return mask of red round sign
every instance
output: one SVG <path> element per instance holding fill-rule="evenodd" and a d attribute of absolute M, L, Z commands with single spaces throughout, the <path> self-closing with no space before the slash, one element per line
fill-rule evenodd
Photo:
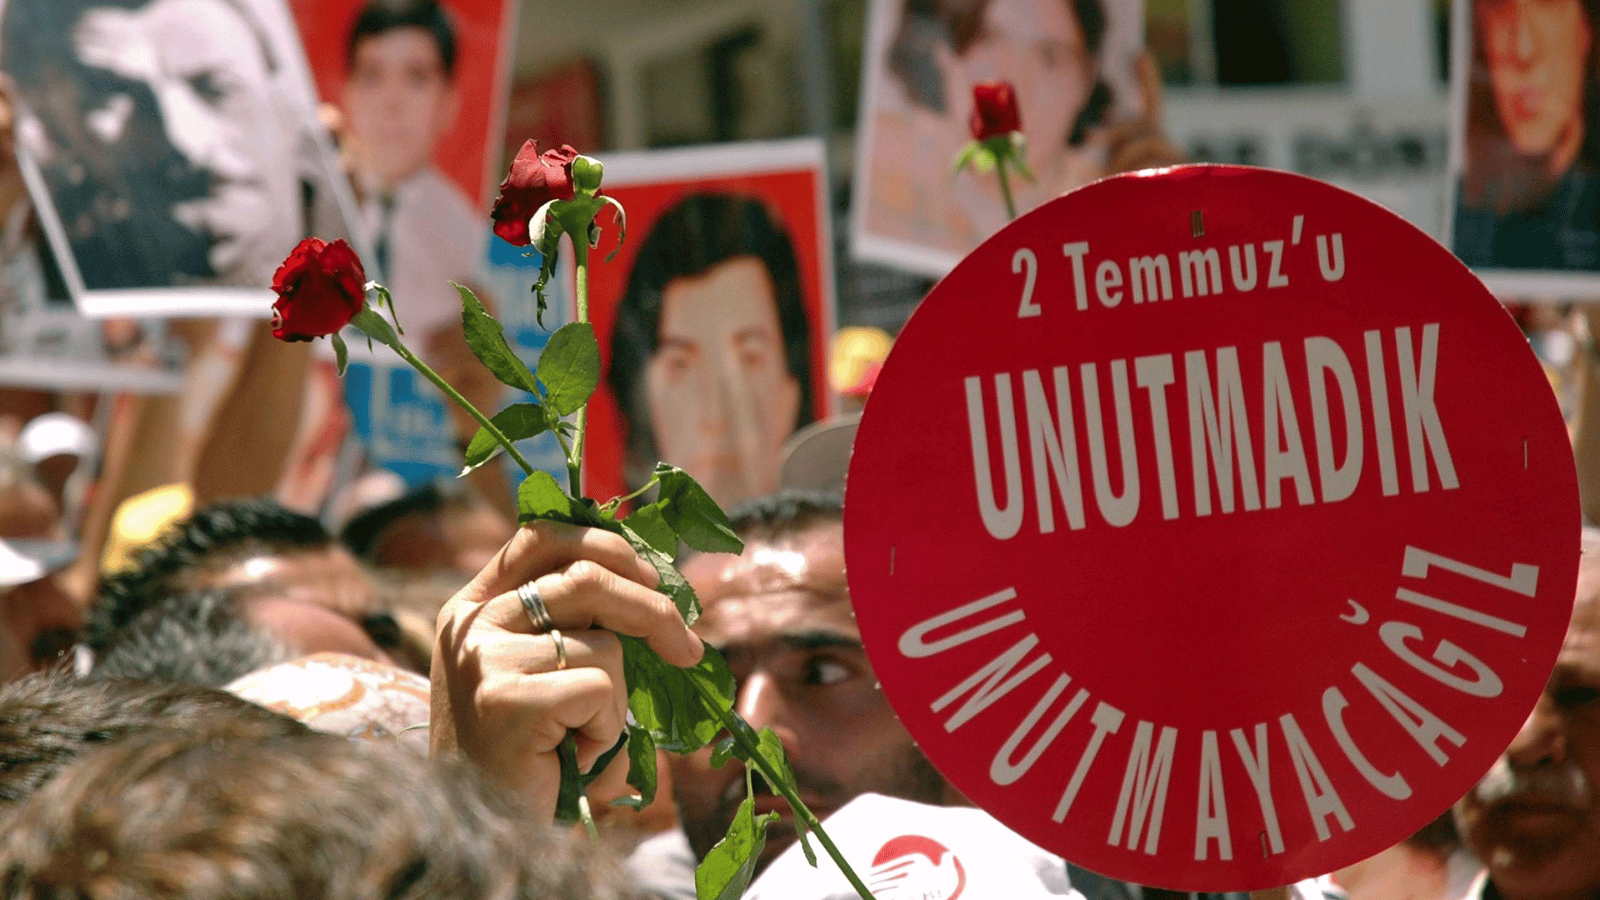
<path fill-rule="evenodd" d="M 845 527 L 849 581 L 861 629 L 884 689 L 923 750 L 963 793 L 1032 841 L 1086 867 L 1127 881 L 1186 890 L 1257 890 L 1332 871 L 1406 838 L 1465 793 L 1515 735 L 1550 672 L 1571 611 L 1581 536 L 1572 452 L 1552 390 L 1519 330 L 1483 284 L 1436 242 L 1383 207 L 1313 179 L 1268 170 L 1204 166 L 1117 177 L 1087 186 L 1020 218 L 973 252 L 931 292 L 900 334 L 861 420 L 848 480 Z"/>

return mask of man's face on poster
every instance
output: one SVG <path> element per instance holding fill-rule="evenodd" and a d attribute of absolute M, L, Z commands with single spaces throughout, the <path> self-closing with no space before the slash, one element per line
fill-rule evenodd
<path fill-rule="evenodd" d="M 772 491 L 777 485 L 782 445 L 793 429 L 799 412 L 800 386 L 788 367 L 773 282 L 765 265 L 755 256 L 739 256 L 717 265 L 698 276 L 675 279 L 664 288 L 658 347 L 645 370 L 651 422 L 661 458 L 681 467 L 700 482 L 717 502 L 725 505 Z"/>
<path fill-rule="evenodd" d="M 1581 0 L 1476 0 L 1476 21 L 1488 64 L 1491 85 L 1497 112 L 1513 148 L 1520 154 L 1534 156 L 1555 153 L 1564 149 L 1574 154 L 1582 137 L 1585 69 L 1592 38 Z"/>
<path fill-rule="evenodd" d="M 344 94 L 348 126 L 364 164 L 381 183 L 389 186 L 423 169 L 431 162 L 435 145 L 451 125 L 457 110 L 457 93 L 434 36 L 424 28 L 402 26 L 360 39 L 354 51 Z"/>
<path fill-rule="evenodd" d="M 64 224 L 76 244 L 95 238 L 93 231 L 141 230 L 148 223 L 168 223 L 174 232 L 164 240 L 195 245 L 197 252 L 147 273 L 161 284 L 197 279 L 236 285 L 262 285 L 302 231 L 292 129 L 272 100 L 272 75 L 261 37 L 240 11 L 225 0 L 155 0 L 139 8 L 90 7 L 71 26 L 70 41 L 78 78 L 47 83 L 35 106 L 49 133 L 44 162 L 54 181 L 84 181 L 81 208 L 61 200 Z"/>

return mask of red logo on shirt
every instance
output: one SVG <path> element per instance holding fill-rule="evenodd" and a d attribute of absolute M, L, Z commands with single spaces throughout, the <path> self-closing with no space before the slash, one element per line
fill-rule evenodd
<path fill-rule="evenodd" d="M 936 841 L 922 835 L 901 835 L 886 842 L 874 857 L 867 879 L 869 889 L 881 900 L 955 900 L 962 894 L 966 884 L 965 870 L 953 852 Z"/>

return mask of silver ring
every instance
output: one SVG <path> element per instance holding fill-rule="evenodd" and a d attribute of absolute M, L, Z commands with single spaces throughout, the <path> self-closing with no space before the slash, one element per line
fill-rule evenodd
<path fill-rule="evenodd" d="M 516 594 L 533 627 L 534 633 L 545 633 L 554 631 L 553 620 L 534 582 L 529 582 L 517 587 Z"/>
<path fill-rule="evenodd" d="M 548 634 L 553 638 L 557 656 L 556 671 L 561 671 L 566 669 L 568 664 L 567 652 L 564 644 L 564 640 L 559 630 L 555 629 L 551 629 Z"/>

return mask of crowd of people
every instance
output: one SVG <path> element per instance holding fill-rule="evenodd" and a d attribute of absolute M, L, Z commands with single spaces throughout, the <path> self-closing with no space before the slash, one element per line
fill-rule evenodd
<path fill-rule="evenodd" d="M 696 868 L 731 826 L 752 783 L 758 811 L 778 813 L 754 867 L 753 898 L 817 900 L 855 896 L 829 863 L 807 864 L 794 815 L 767 784 L 711 749 L 660 757 L 657 801 L 637 812 L 608 802 L 631 793 L 623 764 L 609 765 L 588 787 L 601 839 L 555 824 L 564 744 L 573 738 L 580 769 L 595 767 L 629 726 L 621 635 L 643 640 L 669 665 L 692 666 L 714 647 L 736 678 L 735 711 L 781 740 L 802 797 L 856 859 L 878 848 L 899 821 L 944 840 L 915 880 L 879 881 L 882 896 L 1164 900 L 1187 893 L 1111 879 L 1035 847 L 971 804 L 920 751 L 880 688 L 853 612 L 845 568 L 842 473 L 849 428 L 822 459 L 778 459 L 773 450 L 812 418 L 813 394 L 791 242 L 757 204 L 706 194 L 661 219 L 642 241 L 657 278 L 632 277 L 613 347 L 638 346 L 606 379 L 626 410 L 628 487 L 637 487 L 658 455 L 690 466 L 713 417 L 688 415 L 708 385 L 749 389 L 724 403 L 750 435 L 749 483 L 712 486 L 745 500 L 729 513 L 742 553 L 684 553 L 676 562 L 705 609 L 691 627 L 660 591 L 658 570 L 611 531 L 542 522 L 516 527 L 501 483 L 479 477 L 357 497 L 317 518 L 283 504 L 294 427 L 308 396 L 304 350 L 266 346 L 262 328 L 240 343 L 231 378 L 206 385 L 213 413 L 185 452 L 171 449 L 186 422 L 178 406 L 107 410 L 108 400 L 0 390 L 0 898 L 695 898 Z M 1586 533 L 1573 618 L 1550 682 L 1514 742 L 1454 809 L 1390 850 L 1321 878 L 1250 895 L 1318 900 L 1579 900 L 1600 896 L 1600 532 Z M 396 226 L 439 217 L 438 234 L 461 237 L 472 214 L 428 160 L 458 102 L 449 32 L 371 15 L 350 32 L 350 140 L 377 153 L 355 175 L 377 269 L 420 308 L 416 323 L 435 356 L 494 393 L 460 343 L 444 281 L 473 249 L 454 245 L 431 267 Z M 1081 179 L 1091 159 L 1148 151 L 1157 97 L 1141 98 L 1127 127 L 1110 130 L 1114 93 L 1097 73 L 1109 30 L 1101 4 L 1088 0 L 1046 4 L 907 2 L 892 60 L 920 129 L 949 114 L 968 83 L 1008 61 L 1011 34 L 1047 35 L 1023 71 L 1072 91 L 1028 90 L 1027 118 L 1050 135 L 1037 143 L 1038 201 Z M 211 82 L 232 66 L 268 84 L 280 65 L 230 0 L 131 0 L 112 15 L 97 3 L 11 0 L 0 23 L 0 55 L 32 76 L 15 87 L 42 98 L 75 77 L 87 45 L 104 90 L 86 136 L 71 115 L 48 121 L 47 146 L 116 136 L 137 104 L 223 91 Z M 127 138 L 159 143 L 163 175 L 194 194 L 176 219 L 110 193 L 150 173 L 86 172 L 47 158 L 44 175 L 70 204 L 60 210 L 91 288 L 137 276 L 262 284 L 279 253 L 244 225 L 297 233 L 302 223 L 256 220 L 248 191 L 228 192 L 230 153 L 175 131 Z M 1600 393 L 1592 360 L 1575 362 L 1575 445 L 1587 518 L 1600 521 Z M 733 323 L 725 295 L 687 304 L 683 279 L 747 300 L 772 294 L 738 359 L 700 353 L 686 332 Z M 176 78 L 144 46 L 169 17 L 205 13 L 230 40 L 193 48 L 204 71 Z M 294 155 L 267 99 L 248 92 L 233 103 L 273 138 L 248 145 L 254 154 Z M 253 186 L 311 218 L 323 201 L 301 178 Z M 93 6 L 67 47 L 33 43 L 30 28 Z M 716 222 L 733 222 L 749 244 L 684 239 Z M 34 424 L 70 409 L 79 429 L 52 439 Z M 428 127 L 393 130 L 408 102 Z M 1517 0 L 1480 0 L 1484 13 L 1520 9 Z M 1559 31 L 1591 50 L 1588 25 Z M 1505 37 L 1490 43 L 1488 58 L 1521 46 Z M 1589 142 L 1562 130 L 1569 158 Z M 672 357 L 692 345 L 703 371 Z M 964 868 L 944 866 L 971 845 Z"/>
<path fill-rule="evenodd" d="M 1106 900 L 1152 900 L 1183 894 L 1111 880 L 1039 850 L 976 809 L 924 758 L 879 688 L 852 612 L 844 567 L 843 502 L 837 490 L 782 489 L 731 511 L 742 554 L 689 553 L 678 562 L 705 609 L 691 629 L 656 587 L 658 572 L 614 533 L 544 522 L 494 531 L 465 513 L 479 506 L 457 486 L 436 486 L 364 511 L 335 535 L 317 520 L 258 497 L 145 509 L 167 523 L 150 539 L 120 550 L 87 596 L 74 596 L 65 575 L 73 557 L 51 488 L 13 446 L 0 453 L 0 578 L 5 584 L 0 653 L 0 894 L 9 897 L 695 897 L 694 868 L 726 831 L 745 793 L 741 766 L 713 764 L 711 749 L 666 758 L 658 802 L 637 815 L 602 802 L 631 791 L 614 765 L 590 787 L 605 837 L 597 843 L 551 825 L 559 782 L 558 745 L 575 734 L 580 766 L 591 766 L 627 727 L 620 634 L 642 638 L 670 664 L 693 665 L 709 645 L 724 655 L 737 681 L 736 711 L 781 738 L 805 801 L 841 834 L 882 838 L 885 825 L 909 820 L 983 843 L 987 867 L 962 870 L 971 890 L 990 877 L 991 896 L 1067 896 Z M 1290 889 L 1296 897 L 1581 898 L 1600 892 L 1600 533 L 1586 535 L 1572 624 L 1550 683 L 1515 742 L 1453 812 L 1379 857 Z M 765 898 L 850 897 L 799 858 L 794 820 L 787 812 L 772 825 L 751 895 Z M 758 780 L 760 809 L 785 809 Z"/>

